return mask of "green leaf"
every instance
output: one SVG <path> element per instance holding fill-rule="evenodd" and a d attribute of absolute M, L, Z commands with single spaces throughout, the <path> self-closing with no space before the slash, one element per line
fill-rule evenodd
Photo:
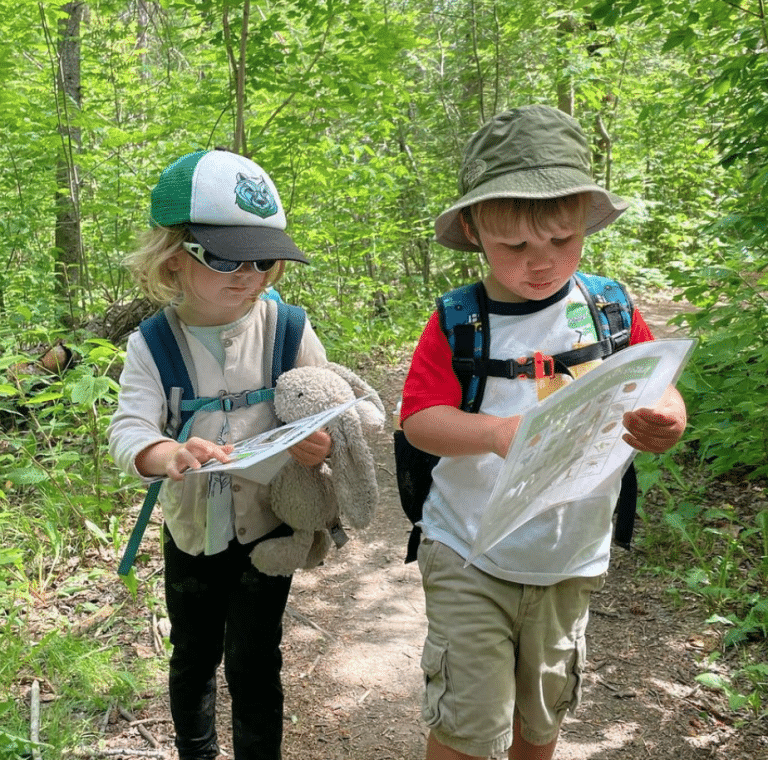
<path fill-rule="evenodd" d="M 107 535 L 101 528 L 91 521 L 86 519 L 85 522 L 86 528 L 99 540 L 106 545 L 110 544 L 110 540 Z"/>
<path fill-rule="evenodd" d="M 50 390 L 36 395 L 25 401 L 25 404 L 30 405 L 39 405 L 48 403 L 52 401 L 56 401 L 61 400 L 62 394 L 60 390 Z"/>
<path fill-rule="evenodd" d="M 695 677 L 695 680 L 708 688 L 730 692 L 731 690 L 731 685 L 727 679 L 718 674 L 710 672 L 706 672 Z"/>
<path fill-rule="evenodd" d="M 71 397 L 73 402 L 85 406 L 91 406 L 97 401 L 107 396 L 110 388 L 110 379 L 106 377 L 95 377 L 91 375 L 85 375 L 79 379 L 75 385 L 70 389 Z"/>
<path fill-rule="evenodd" d="M 7 565 L 11 564 L 20 569 L 23 567 L 23 554 L 21 550 L 13 548 L 9 549 L 0 548 L 0 565 Z"/>
<path fill-rule="evenodd" d="M 132 567 L 127 575 L 120 575 L 119 577 L 122 581 L 134 599 L 137 597 L 138 587 L 138 579 L 135 572 L 135 567 Z"/>
<path fill-rule="evenodd" d="M 47 480 L 48 476 L 44 471 L 36 467 L 25 467 L 10 471 L 7 476 L 8 480 L 15 485 L 32 485 Z"/>

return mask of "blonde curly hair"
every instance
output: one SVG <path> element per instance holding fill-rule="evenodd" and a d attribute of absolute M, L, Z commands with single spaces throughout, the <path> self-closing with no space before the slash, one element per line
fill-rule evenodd
<path fill-rule="evenodd" d="M 183 299 L 183 293 L 178 274 L 167 266 L 167 261 L 180 251 L 183 242 L 194 242 L 185 225 L 167 227 L 159 226 L 150 228 L 140 235 L 137 249 L 125 259 L 124 263 L 143 293 L 153 302 L 161 306 L 178 303 Z M 279 260 L 268 272 L 259 291 L 254 296 L 254 301 L 267 289 L 273 286 L 282 278 L 285 268 L 285 261 Z"/>

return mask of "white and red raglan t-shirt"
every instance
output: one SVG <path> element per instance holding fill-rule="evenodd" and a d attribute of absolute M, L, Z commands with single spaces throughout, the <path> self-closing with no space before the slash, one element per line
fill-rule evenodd
<path fill-rule="evenodd" d="M 575 493 L 573 501 L 555 506 L 530 520 L 472 563 L 493 576 L 519 583 L 549 585 L 571 577 L 599 575 L 607 570 L 612 532 L 611 517 L 620 486 L 619 474 L 596 494 L 583 497 Z M 490 359 L 507 359 L 541 354 L 553 355 L 596 342 L 597 337 L 589 309 L 581 290 L 568 283 L 556 294 L 546 300 L 517 303 L 489 301 Z M 445 544 L 467 559 L 484 509 L 496 481 L 503 459 L 490 454 L 441 458 L 433 471 L 433 484 L 423 508 L 422 528 L 425 537 Z M 430 406 L 444 405 L 461 407 L 461 386 L 451 367 L 452 351 L 434 312 L 426 327 L 415 350 L 403 390 L 401 421 Z M 488 377 L 479 413 L 506 416 L 521 414 L 571 379 L 564 375 L 541 379 Z M 653 340 L 653 335 L 636 308 L 632 318 L 630 344 Z M 593 363 L 570 369 L 576 377 L 592 368 Z"/>

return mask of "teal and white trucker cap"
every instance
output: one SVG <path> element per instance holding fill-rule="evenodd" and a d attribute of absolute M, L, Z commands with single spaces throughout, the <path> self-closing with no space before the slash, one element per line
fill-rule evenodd
<path fill-rule="evenodd" d="M 187 225 L 191 236 L 208 251 L 218 257 L 235 261 L 255 261 L 267 259 L 291 260 L 309 263 L 306 257 L 285 232 L 286 217 L 277 189 L 266 171 L 250 159 L 225 150 L 216 149 L 208 151 L 202 150 L 186 154 L 175 161 L 163 171 L 151 194 L 151 225 L 156 226 Z"/>

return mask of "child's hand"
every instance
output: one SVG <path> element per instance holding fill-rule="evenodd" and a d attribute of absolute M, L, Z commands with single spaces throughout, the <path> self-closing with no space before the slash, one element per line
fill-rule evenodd
<path fill-rule="evenodd" d="M 230 462 L 228 455 L 235 447 L 230 444 L 222 446 L 198 437 L 192 437 L 183 444 L 178 445 L 175 450 L 171 451 L 165 465 L 165 472 L 172 480 L 182 480 L 183 472 L 189 469 L 197 469 L 203 464 L 211 459 L 215 459 L 223 463 Z"/>
<path fill-rule="evenodd" d="M 314 432 L 298 443 L 288 449 L 292 457 L 299 463 L 305 466 L 310 467 L 315 466 L 323 462 L 330 452 L 332 443 L 331 438 L 327 431 L 323 430 L 319 430 Z"/>
<path fill-rule="evenodd" d="M 653 409 L 643 408 L 624 414 L 623 423 L 628 432 L 622 439 L 640 452 L 663 453 L 675 445 L 682 435 L 686 426 L 686 412 L 683 399 L 671 385 Z"/>
<path fill-rule="evenodd" d="M 135 464 L 139 473 L 146 477 L 161 475 L 166 475 L 174 480 L 181 480 L 186 469 L 198 469 L 202 464 L 213 458 L 223 463 L 230 461 L 228 456 L 233 450 L 235 446 L 229 445 L 221 446 L 197 437 L 193 437 L 183 444 L 170 440 L 161 441 L 142 451 L 136 458 Z"/>

